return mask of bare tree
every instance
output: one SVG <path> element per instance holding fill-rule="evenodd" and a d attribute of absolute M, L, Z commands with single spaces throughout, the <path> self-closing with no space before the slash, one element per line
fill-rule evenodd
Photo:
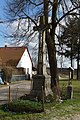
<path fill-rule="evenodd" d="M 45 17 L 45 25 L 44 29 L 46 30 L 46 40 L 48 52 L 50 68 L 51 78 L 51 87 L 53 92 L 55 93 L 56 97 L 59 96 L 59 88 L 57 74 L 57 69 L 56 52 L 56 45 L 55 47 L 56 39 L 56 35 L 58 35 L 58 33 L 56 33 L 56 29 L 61 26 L 62 23 L 67 21 L 69 18 L 69 16 L 78 14 L 77 11 L 78 8 L 80 7 L 77 0 L 34 0 L 8 0 L 7 5 L 7 12 L 9 19 L 23 20 L 28 19 L 28 25 L 25 29 L 24 35 L 22 32 L 20 33 L 20 39 L 19 39 L 21 42 L 21 39 L 27 36 L 28 31 L 26 31 L 27 28 L 30 28 L 32 26 L 31 23 L 32 23 L 37 26 L 38 24 L 38 17 L 42 15 L 46 16 Z M 50 23 L 47 21 L 49 21 L 49 17 L 50 15 L 51 19 Z M 20 25 L 18 22 L 18 31 L 20 26 Z M 17 30 L 16 34 L 18 32 Z M 15 36 L 14 34 L 13 38 Z M 23 34 L 22 36 L 21 33 Z M 31 32 L 29 33 L 31 34 Z M 31 37 L 31 35 L 29 36 Z M 26 32 L 26 35 L 25 33 Z"/>

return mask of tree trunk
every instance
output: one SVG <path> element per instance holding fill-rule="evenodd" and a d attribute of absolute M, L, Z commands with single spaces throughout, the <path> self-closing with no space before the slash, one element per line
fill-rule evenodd
<path fill-rule="evenodd" d="M 78 52 L 77 61 L 77 81 L 79 78 L 79 45 L 78 47 L 78 51 L 77 54 Z"/>
<path fill-rule="evenodd" d="M 70 55 L 71 63 L 71 67 L 73 67 L 73 43 L 71 41 L 71 57 Z"/>
<path fill-rule="evenodd" d="M 55 40 L 55 36 L 56 22 L 56 14 L 58 6 L 58 0 L 54 0 L 54 2 L 52 10 L 52 24 L 51 37 L 51 48 L 50 46 L 51 51 L 50 49 L 49 51 L 51 55 L 50 57 L 49 55 L 50 61 L 50 66 L 51 70 L 50 68 L 51 76 L 51 83 L 52 91 L 54 92 L 55 98 L 55 99 L 59 99 L 60 93 L 59 86 L 58 77 L 57 70 L 57 66 L 56 53 Z"/>
<path fill-rule="evenodd" d="M 47 29 L 46 32 L 46 41 L 48 52 L 49 61 L 50 67 L 51 81 L 51 88 L 54 94 L 54 99 L 56 100 L 58 97 L 59 99 L 60 93 L 58 81 L 57 70 L 56 52 L 55 43 L 55 34 L 56 22 L 56 18 L 57 4 L 59 4 L 55 1 L 57 0 L 55 0 L 53 7 L 52 14 L 52 26 L 51 35 L 50 33 Z M 44 8 L 45 22 L 46 27 L 48 24 L 48 0 L 44 0 Z"/>
<path fill-rule="evenodd" d="M 57 67 L 56 54 L 54 45 L 53 40 L 51 37 L 49 31 L 47 34 L 48 37 L 47 42 L 48 53 L 49 59 L 50 68 L 51 78 L 51 88 L 54 94 L 54 99 L 57 100 L 59 98 L 60 94 L 59 83 L 57 73 Z"/>

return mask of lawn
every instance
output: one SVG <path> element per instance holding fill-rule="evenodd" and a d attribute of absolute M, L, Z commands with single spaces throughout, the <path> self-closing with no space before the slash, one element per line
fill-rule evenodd
<path fill-rule="evenodd" d="M 79 114 L 80 112 L 80 81 L 75 81 L 77 80 L 73 81 L 72 80 L 73 90 L 73 99 L 71 100 L 65 100 L 61 103 L 57 102 L 57 103 L 52 102 L 54 103 L 45 103 L 44 108 L 45 108 L 44 112 L 40 113 L 32 113 L 34 114 L 30 113 L 18 113 L 16 114 L 15 112 L 11 113 L 13 112 L 3 110 L 1 106 L 0 109 L 0 120 L 58 120 L 56 119 L 61 120 L 62 117 L 64 117 L 64 120 L 66 120 L 67 117 L 70 117 L 76 114 Z M 63 80 L 65 81 L 60 81 L 60 86 L 64 91 L 66 87 L 67 87 L 68 83 L 68 81 L 67 81 Z"/>
<path fill-rule="evenodd" d="M 80 80 L 72 80 L 73 93 L 73 99 L 80 99 Z M 61 80 L 60 83 L 60 87 L 63 92 L 66 90 L 67 90 L 68 82 L 67 80 Z M 65 90 L 65 88 L 66 88 L 66 89 Z"/>

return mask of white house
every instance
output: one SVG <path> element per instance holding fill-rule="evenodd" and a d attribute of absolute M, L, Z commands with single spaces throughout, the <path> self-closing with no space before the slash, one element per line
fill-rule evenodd
<path fill-rule="evenodd" d="M 3 66 L 1 67 L 5 66 L 9 66 L 13 68 L 15 68 L 15 69 L 13 73 L 14 74 L 17 69 L 18 73 L 20 72 L 20 75 L 22 70 L 24 74 L 25 74 L 29 73 L 31 78 L 32 76 L 32 61 L 28 50 L 27 47 L 9 47 L 5 46 L 7 47 L 1 47 L 0 50 L 0 67 Z"/>
<path fill-rule="evenodd" d="M 25 72 L 25 74 L 29 73 L 32 78 L 32 61 L 29 53 L 27 48 L 25 49 L 24 50 L 24 51 L 16 67 L 19 68 L 24 68 Z"/>

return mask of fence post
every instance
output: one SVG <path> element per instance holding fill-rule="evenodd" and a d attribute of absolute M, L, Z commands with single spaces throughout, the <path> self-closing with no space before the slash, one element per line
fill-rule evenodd
<path fill-rule="evenodd" d="M 42 108 L 44 112 L 44 90 L 42 85 Z"/>
<path fill-rule="evenodd" d="M 10 94 L 11 95 L 10 91 L 11 93 L 10 88 L 10 83 L 9 86 L 9 98 L 8 100 L 9 104 L 11 99 L 10 96 L 11 98 Z"/>
<path fill-rule="evenodd" d="M 17 87 L 16 92 L 16 100 L 18 97 L 18 93 L 19 87 Z"/>

